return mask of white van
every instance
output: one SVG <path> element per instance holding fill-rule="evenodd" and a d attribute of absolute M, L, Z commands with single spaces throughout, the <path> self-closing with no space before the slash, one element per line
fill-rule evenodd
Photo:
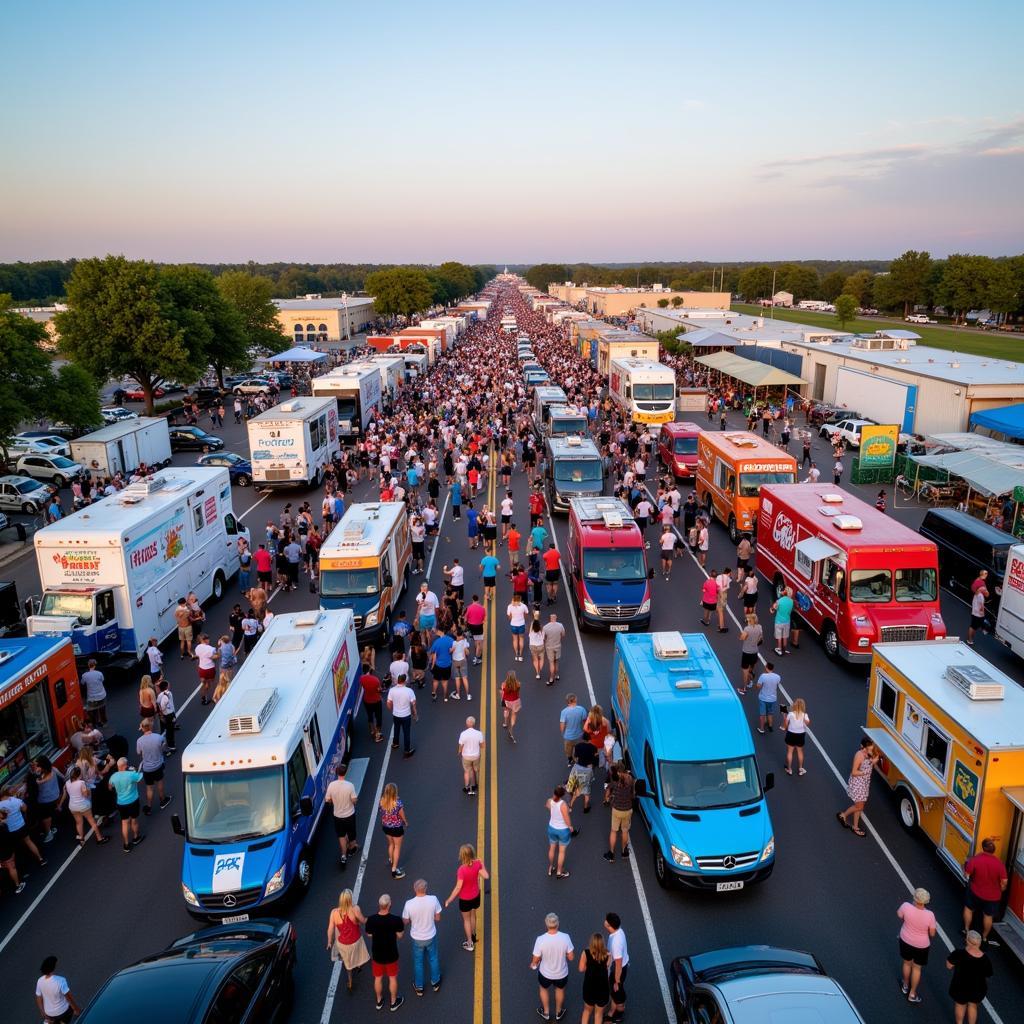
<path fill-rule="evenodd" d="M 327 467 L 340 452 L 337 401 L 332 397 L 302 397 L 288 400 L 248 420 L 248 431 L 253 479 L 255 486 L 270 487 L 303 484 L 318 487 Z"/>

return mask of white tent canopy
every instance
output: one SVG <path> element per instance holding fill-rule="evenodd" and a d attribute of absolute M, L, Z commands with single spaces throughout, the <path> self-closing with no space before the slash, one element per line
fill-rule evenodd
<path fill-rule="evenodd" d="M 328 357 L 326 353 L 318 352 L 303 346 L 298 346 L 270 356 L 261 357 L 256 361 L 267 363 L 308 363 L 326 361 Z"/>
<path fill-rule="evenodd" d="M 1015 456 L 1003 454 L 1001 458 L 992 450 L 984 448 L 935 455 L 912 456 L 913 461 L 921 465 L 944 470 L 964 480 L 972 489 L 985 497 L 997 496 L 1012 492 L 1016 486 L 1024 486 L 1024 448 Z"/>

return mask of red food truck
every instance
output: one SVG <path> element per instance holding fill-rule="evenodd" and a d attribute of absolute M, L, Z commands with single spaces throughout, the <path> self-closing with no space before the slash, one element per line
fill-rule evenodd
<path fill-rule="evenodd" d="M 796 614 L 822 637 L 827 656 L 862 663 L 870 662 L 872 644 L 883 641 L 908 641 L 945 638 L 946 632 L 939 605 L 938 553 L 935 544 L 880 511 L 832 484 L 763 485 L 760 492 L 757 567 L 778 594 L 785 585 L 793 588 Z"/>

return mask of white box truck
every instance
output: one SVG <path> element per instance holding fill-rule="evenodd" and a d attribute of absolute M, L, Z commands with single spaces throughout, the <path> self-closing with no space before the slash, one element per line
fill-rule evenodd
<path fill-rule="evenodd" d="M 316 397 L 333 397 L 337 404 L 339 436 L 343 439 L 356 439 L 364 433 L 375 410 L 380 410 L 382 405 L 381 374 L 378 365 L 366 362 L 355 362 L 312 380 L 311 385 L 312 394 Z"/>
<path fill-rule="evenodd" d="M 248 421 L 248 429 L 253 481 L 256 486 L 269 487 L 303 484 L 319 487 L 326 468 L 340 452 L 337 403 L 332 397 L 297 397 L 274 406 Z"/>
<path fill-rule="evenodd" d="M 34 544 L 42 592 L 38 613 L 27 618 L 28 635 L 70 636 L 77 656 L 118 667 L 132 667 L 143 655 L 151 636 L 162 641 L 177 630 L 174 612 L 179 600 L 193 590 L 202 601 L 221 598 L 228 580 L 239 570 L 237 539 L 248 534 L 233 512 L 230 477 L 227 468 L 171 467 L 36 532 Z"/>
<path fill-rule="evenodd" d="M 397 397 L 406 379 L 405 357 L 402 352 L 396 353 L 384 353 L 371 356 L 368 361 L 377 366 L 381 374 L 381 383 L 383 395 L 393 400 Z"/>
<path fill-rule="evenodd" d="M 428 368 L 428 355 L 424 352 L 420 352 L 406 351 L 404 354 L 407 379 L 411 380 L 415 378 L 425 376 Z"/>
<path fill-rule="evenodd" d="M 1019 657 L 1024 658 L 1024 544 L 1019 544 L 1011 547 L 1008 552 L 1006 565 L 995 626 L 995 635 L 998 640 L 1008 647 Z"/>
<path fill-rule="evenodd" d="M 71 442 L 72 459 L 86 466 L 95 477 L 113 476 L 118 472 L 126 476 L 144 463 L 151 469 L 160 468 L 171 463 L 171 448 L 167 420 L 160 417 L 142 417 L 113 424 L 83 436 Z"/>

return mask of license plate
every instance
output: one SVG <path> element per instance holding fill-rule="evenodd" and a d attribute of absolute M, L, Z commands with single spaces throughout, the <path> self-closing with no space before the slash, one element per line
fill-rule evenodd
<path fill-rule="evenodd" d="M 221 924 L 232 924 L 248 922 L 250 919 L 250 915 L 246 913 L 242 914 L 227 916 L 221 919 Z"/>
<path fill-rule="evenodd" d="M 744 886 L 744 881 L 730 881 L 720 882 L 716 884 L 716 890 L 717 892 L 741 890 Z"/>
<path fill-rule="evenodd" d="M 613 624 L 609 626 L 611 632 L 628 632 L 629 628 L 629 624 Z"/>

